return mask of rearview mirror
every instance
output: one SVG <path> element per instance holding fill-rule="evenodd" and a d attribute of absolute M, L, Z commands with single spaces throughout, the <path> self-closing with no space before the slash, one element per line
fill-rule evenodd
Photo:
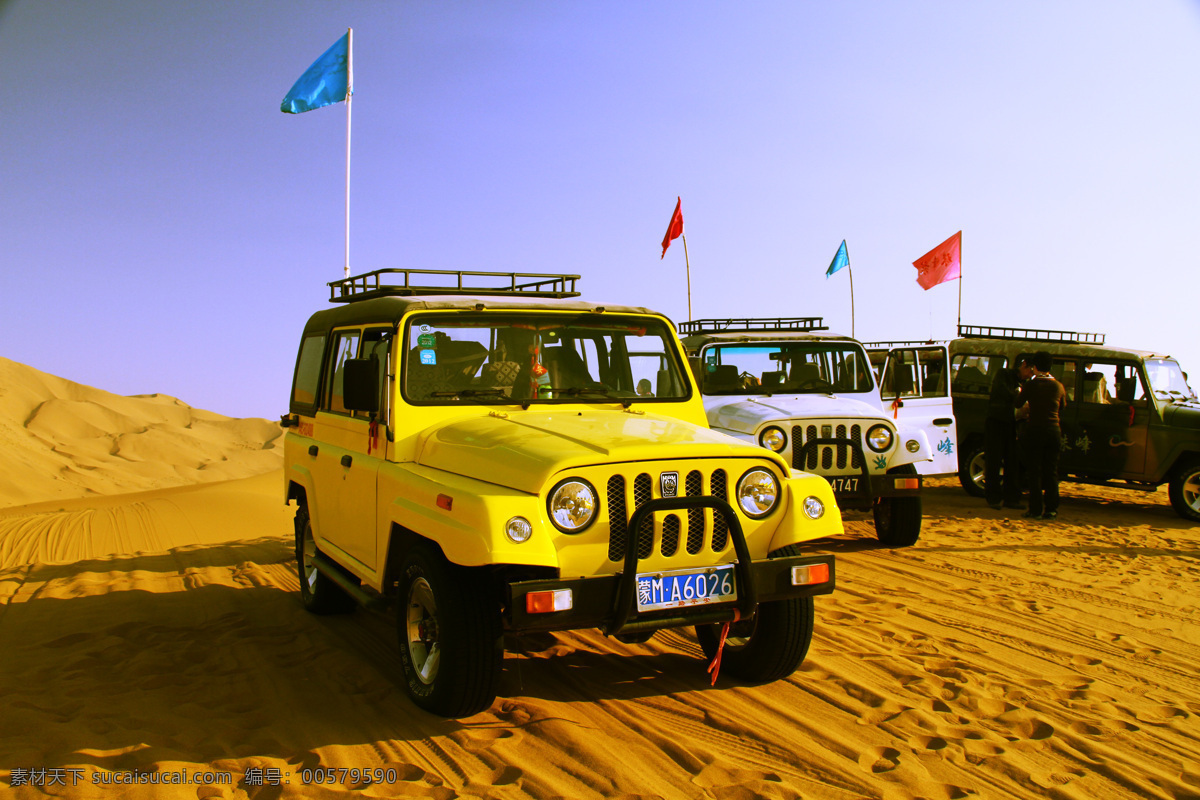
<path fill-rule="evenodd" d="M 376 412 L 379 408 L 378 361 L 374 357 L 364 359 L 349 359 L 344 364 L 343 397 L 343 406 L 350 411 Z"/>

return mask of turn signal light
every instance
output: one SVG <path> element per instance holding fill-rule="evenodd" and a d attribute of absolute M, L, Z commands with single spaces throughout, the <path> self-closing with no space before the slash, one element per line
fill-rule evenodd
<path fill-rule="evenodd" d="M 829 565 L 824 563 L 803 566 L 796 566 L 792 568 L 792 585 L 801 585 L 816 584 L 828 582 L 830 578 Z"/>
<path fill-rule="evenodd" d="M 573 594 L 571 589 L 563 589 L 561 590 L 539 591 L 526 593 L 526 611 L 531 614 L 570 610 L 573 606 Z"/>
<path fill-rule="evenodd" d="M 919 478 L 896 478 L 894 481 L 894 485 L 896 489 L 916 489 L 920 488 L 920 482 Z"/>

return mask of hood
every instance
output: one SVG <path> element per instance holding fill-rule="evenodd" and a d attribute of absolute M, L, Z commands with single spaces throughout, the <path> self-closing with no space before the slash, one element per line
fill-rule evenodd
<path fill-rule="evenodd" d="M 421 465 L 532 493 L 541 492 L 556 473 L 568 468 L 645 460 L 703 458 L 736 456 L 771 457 L 769 453 L 727 435 L 673 418 L 616 411 L 573 411 L 556 412 L 510 411 L 451 421 L 430 431 L 418 447 L 415 460 Z"/>
<path fill-rule="evenodd" d="M 878 407 L 852 397 L 820 394 L 766 396 L 705 396 L 704 401 L 710 426 L 752 435 L 764 424 L 791 419 L 811 420 L 832 419 L 859 419 L 875 421 L 885 419 Z"/>
<path fill-rule="evenodd" d="M 1163 411 L 1163 419 L 1166 424 L 1179 427 L 1194 428 L 1200 428 L 1200 402 L 1193 399 L 1181 401 L 1175 401 L 1166 406 Z"/>

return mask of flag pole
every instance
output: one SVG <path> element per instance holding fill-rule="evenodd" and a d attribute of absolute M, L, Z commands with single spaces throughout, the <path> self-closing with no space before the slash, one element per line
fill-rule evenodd
<path fill-rule="evenodd" d="M 345 189 L 345 252 L 344 277 L 348 278 L 350 274 L 350 157 L 351 127 L 351 104 L 353 89 L 353 37 L 352 28 L 348 28 L 347 54 L 347 75 L 346 116 L 346 166 Z"/>
<path fill-rule="evenodd" d="M 849 277 L 851 300 L 852 324 L 852 338 L 855 338 L 855 317 L 854 302 L 853 285 L 852 268 L 848 254 L 848 247 L 846 251 L 847 259 L 847 269 Z"/>
<path fill-rule="evenodd" d="M 689 321 L 693 320 L 692 311 L 691 299 L 690 280 L 690 262 L 688 256 L 688 252 L 685 234 L 681 234 L 681 236 L 685 250 L 685 264 L 687 276 L 688 310 Z"/>
<path fill-rule="evenodd" d="M 962 289 L 962 271 L 961 267 L 962 261 L 961 230 L 960 232 L 959 239 L 959 278 L 958 301 L 958 314 L 956 326 L 954 333 L 954 338 L 958 338 L 961 327 L 961 311 Z"/>

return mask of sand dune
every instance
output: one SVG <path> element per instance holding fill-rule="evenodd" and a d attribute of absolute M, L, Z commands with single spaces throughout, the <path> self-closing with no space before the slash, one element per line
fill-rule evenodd
<path fill-rule="evenodd" d="M 949 481 L 934 481 L 927 491 L 925 531 L 916 547 L 880 549 L 866 517 L 849 515 L 847 534 L 815 545 L 838 556 L 838 591 L 817 601 L 817 627 L 809 657 L 797 674 L 771 685 L 747 688 L 724 676 L 712 687 L 691 631 L 662 632 L 645 645 L 623 645 L 593 631 L 510 639 L 500 697 L 489 710 L 464 720 L 442 720 L 419 711 L 403 695 L 392 614 L 365 610 L 343 617 L 314 617 L 300 608 L 288 509 L 282 502 L 279 470 L 237 480 L 0 509 L 0 796 L 43 797 L 35 786 L 12 786 L 40 767 L 44 792 L 67 798 L 292 798 L 308 797 L 557 798 L 887 798 L 1200 798 L 1200 528 L 1176 517 L 1163 494 L 1068 488 L 1058 523 L 1041 524 L 989 509 Z M 204 778 L 204 785 L 105 785 L 128 771 Z M 98 411 L 68 415 L 78 426 L 113 427 Z M 66 785 L 44 786 L 54 774 Z"/>
<path fill-rule="evenodd" d="M 265 419 L 234 419 L 193 408 L 175 398 L 160 394 L 124 397 L 59 378 L 0 357 L 0 446 L 5 456 L 5 467 L 0 473 L 0 507 L 31 503 L 45 500 L 138 491 L 245 477 L 278 468 L 281 464 L 281 427 Z"/>

